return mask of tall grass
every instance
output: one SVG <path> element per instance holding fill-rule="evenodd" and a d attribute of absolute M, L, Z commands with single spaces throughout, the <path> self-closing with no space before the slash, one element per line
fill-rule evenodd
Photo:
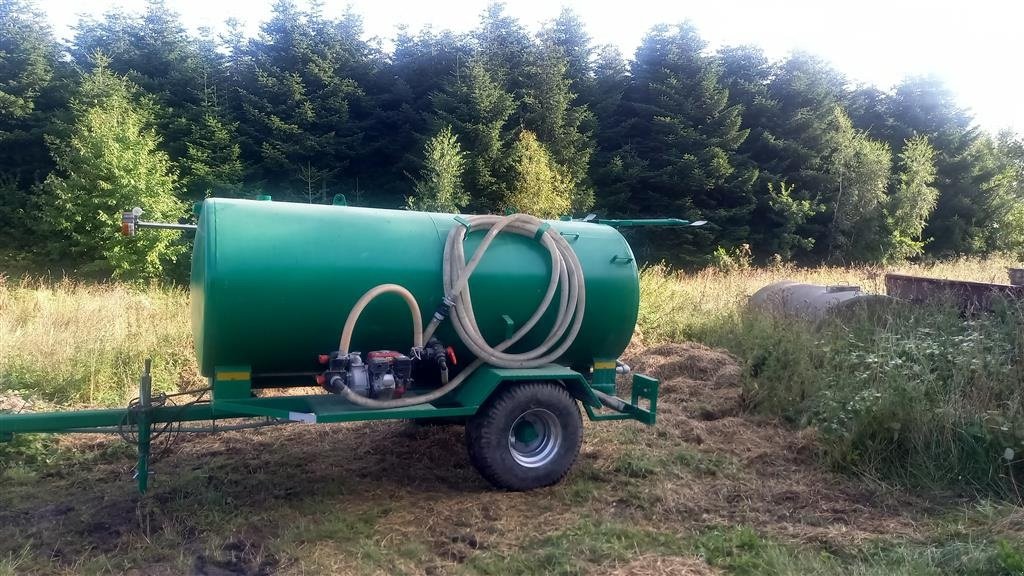
<path fill-rule="evenodd" d="M 179 288 L 153 287 L 143 290 L 119 283 L 99 284 L 62 280 L 55 283 L 36 279 L 8 280 L 0 275 L 0 392 L 14 391 L 24 396 L 64 405 L 122 405 L 137 394 L 138 379 L 145 357 L 154 358 L 154 387 L 173 389 L 197 379 L 190 335 L 187 292 Z"/>
<path fill-rule="evenodd" d="M 933 487 L 955 487 L 1000 492 L 1018 500 L 1024 484 L 1024 309 L 1009 303 L 992 313 L 963 319 L 954 305 L 897 307 L 884 314 L 867 313 L 815 326 L 793 319 L 766 316 L 746 310 L 746 297 L 764 285 L 785 278 L 824 284 L 853 283 L 875 292 L 884 289 L 881 268 L 757 269 L 724 274 L 711 270 L 688 275 L 653 266 L 641 274 L 642 304 L 639 329 L 645 341 L 694 339 L 727 348 L 739 356 L 745 365 L 744 390 L 746 403 L 753 409 L 782 416 L 795 426 L 814 426 L 819 430 L 826 458 L 836 465 L 913 485 Z M 903 272 L 943 277 L 1004 281 L 1007 259 L 957 261 L 928 267 L 905 267 Z"/>

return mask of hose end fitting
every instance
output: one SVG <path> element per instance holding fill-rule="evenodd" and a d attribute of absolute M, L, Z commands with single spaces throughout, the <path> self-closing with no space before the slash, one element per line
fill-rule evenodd
<path fill-rule="evenodd" d="M 444 321 L 449 316 L 451 308 L 456 304 L 453 299 L 446 295 L 443 298 L 437 309 L 434 313 L 433 318 L 439 322 Z"/>

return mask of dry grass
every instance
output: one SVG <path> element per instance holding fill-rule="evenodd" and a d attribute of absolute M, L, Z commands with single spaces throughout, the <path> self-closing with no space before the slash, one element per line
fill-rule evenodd
<path fill-rule="evenodd" d="M 32 279 L 11 281 L 0 275 L 0 391 L 18 391 L 64 405 L 122 405 L 137 393 L 137 380 L 146 356 L 155 358 L 154 378 L 157 385 L 170 388 L 193 384 L 198 377 L 191 345 L 187 292 L 176 288 L 154 287 L 143 290 L 119 283 L 99 284 L 64 280 L 54 283 Z"/>
<path fill-rule="evenodd" d="M 725 322 L 733 321 L 748 297 L 762 287 L 784 279 L 823 285 L 844 284 L 861 286 L 866 292 L 885 293 L 884 276 L 890 272 L 945 278 L 1007 283 L 1007 267 L 1020 266 L 1020 262 L 1009 257 L 994 256 L 986 259 L 964 258 L 927 264 L 905 264 L 886 267 L 876 266 L 842 267 L 827 266 L 811 268 L 792 266 L 760 267 L 730 272 L 710 268 L 695 272 L 674 271 L 662 266 L 647 267 L 641 274 L 641 301 L 638 328 L 645 343 L 676 342 L 691 340 L 706 341 L 709 332 Z"/>

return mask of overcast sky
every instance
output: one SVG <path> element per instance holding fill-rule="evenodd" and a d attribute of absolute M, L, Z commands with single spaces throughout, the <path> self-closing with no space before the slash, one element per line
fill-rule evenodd
<path fill-rule="evenodd" d="M 908 0 L 863 0 L 836 2 L 825 0 L 632 0 L 611 2 L 575 0 L 520 0 L 508 3 L 507 11 L 535 31 L 541 23 L 556 17 L 562 6 L 571 6 L 587 24 L 587 29 L 596 42 L 617 44 L 627 56 L 632 55 L 646 30 L 655 24 L 692 20 L 713 47 L 725 44 L 759 44 L 771 57 L 780 57 L 794 49 L 804 49 L 828 59 L 851 79 L 888 88 L 907 75 L 936 74 L 945 80 L 964 105 L 972 109 L 979 123 L 992 132 L 1008 126 L 1024 134 L 1024 32 L 1024 4 L 1011 0 L 974 0 L 967 2 Z M 426 25 L 462 31 L 473 29 L 488 0 L 424 1 L 364 0 L 325 1 L 327 14 L 340 14 L 349 3 L 363 17 L 367 36 L 381 37 L 387 47 L 397 24 L 407 24 L 414 30 Z M 170 0 L 188 26 L 219 28 L 228 17 L 238 18 L 254 33 L 269 13 L 271 0 Z M 79 13 L 101 14 L 111 9 L 140 11 L 144 0 L 50 0 L 41 2 L 60 35 L 67 36 Z"/>

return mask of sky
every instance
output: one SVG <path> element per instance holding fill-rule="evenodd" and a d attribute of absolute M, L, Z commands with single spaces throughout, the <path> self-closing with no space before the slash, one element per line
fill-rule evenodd
<path fill-rule="evenodd" d="M 827 59 L 852 81 L 873 84 L 886 90 L 908 75 L 935 74 L 944 80 L 982 127 L 993 132 L 1007 127 L 1024 134 L 1024 76 L 1021 72 L 1021 59 L 1024 55 L 1024 4 L 1011 0 L 932 1 L 912 0 L 788 0 L 630 0 L 617 2 L 576 0 L 517 0 L 507 2 L 506 10 L 533 31 L 557 16 L 562 6 L 574 8 L 597 43 L 616 44 L 627 57 L 632 55 L 646 31 L 655 24 L 691 20 L 713 48 L 724 45 L 752 44 L 761 46 L 770 57 L 779 58 L 794 50 L 805 50 Z M 458 31 L 472 30 L 489 0 L 456 0 L 444 2 L 379 0 L 324 1 L 327 15 L 341 14 L 349 4 L 363 18 L 367 37 L 379 37 L 387 48 L 398 24 L 406 24 L 414 31 L 426 25 Z M 269 15 L 271 0 L 168 0 L 191 29 L 207 26 L 217 31 L 228 17 L 235 17 L 253 34 Z M 81 13 L 99 15 L 110 10 L 140 11 L 145 0 L 40 0 L 58 34 L 67 37 Z"/>

